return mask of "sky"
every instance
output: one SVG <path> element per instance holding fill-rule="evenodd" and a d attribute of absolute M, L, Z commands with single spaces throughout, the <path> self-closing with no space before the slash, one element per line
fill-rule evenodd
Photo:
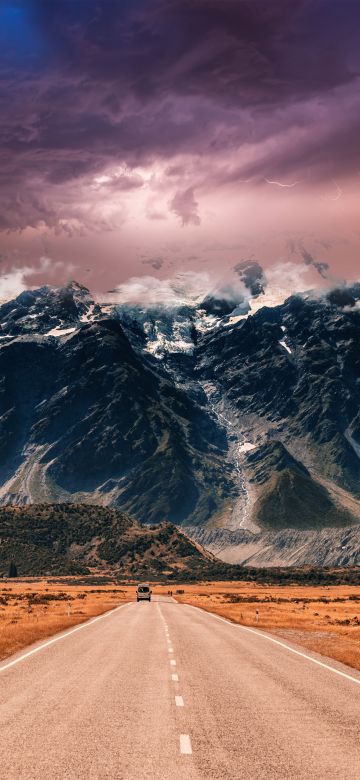
<path fill-rule="evenodd" d="M 360 65 L 360 2 L 352 0 L 87 0 L 0 0 L 0 296 L 9 296 L 27 286 L 63 283 L 73 278 L 102 293 L 136 277 L 163 279 L 200 273 L 219 280 L 242 260 L 256 259 L 274 277 L 288 276 L 292 284 L 322 284 L 326 275 L 332 280 L 359 278 L 360 101 L 359 79 Z"/>

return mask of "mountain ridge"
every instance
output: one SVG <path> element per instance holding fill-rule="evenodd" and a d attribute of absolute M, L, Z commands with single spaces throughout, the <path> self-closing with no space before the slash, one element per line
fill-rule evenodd
<path fill-rule="evenodd" d="M 356 525 L 360 520 L 360 359 L 358 347 L 360 335 L 359 284 L 321 294 L 292 295 L 281 306 L 262 307 L 252 314 L 244 299 L 233 299 L 234 312 L 209 315 L 201 299 L 148 309 L 135 306 L 97 303 L 87 289 L 74 282 L 62 289 L 44 287 L 27 292 L 0 307 L 0 503 L 81 502 L 118 507 L 144 523 L 159 522 L 167 518 L 178 525 L 246 529 L 254 533 L 292 528 L 305 530 Z M 257 299 L 266 300 L 258 267 L 238 271 L 249 274 Z M 225 287 L 218 292 L 222 306 Z"/>

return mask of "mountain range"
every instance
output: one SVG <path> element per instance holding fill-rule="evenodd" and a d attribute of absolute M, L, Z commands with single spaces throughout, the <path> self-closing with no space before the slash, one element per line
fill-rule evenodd
<path fill-rule="evenodd" d="M 355 284 L 321 292 L 292 295 L 280 305 L 268 306 L 261 266 L 249 263 L 235 267 L 244 292 L 235 294 L 225 285 L 201 298 L 178 295 L 175 304 L 97 303 L 88 290 L 74 281 L 62 289 L 47 287 L 26 291 L 0 307 L 0 503 L 19 504 L 67 502 L 106 505 L 125 511 L 142 524 L 154 524 L 168 520 L 197 534 L 217 532 L 217 540 L 237 534 L 264 539 L 275 533 L 279 542 L 291 532 L 316 540 L 325 528 L 335 535 L 360 523 L 360 285 Z"/>

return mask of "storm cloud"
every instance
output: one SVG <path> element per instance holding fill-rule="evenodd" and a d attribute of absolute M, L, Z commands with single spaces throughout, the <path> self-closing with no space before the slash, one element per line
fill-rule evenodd
<path fill-rule="evenodd" d="M 50 230 L 55 235 L 119 230 L 136 212 L 154 225 L 169 220 L 190 230 L 203 224 L 202 199 L 222 192 L 223 187 L 266 189 L 275 183 L 293 193 L 319 186 L 328 192 L 339 179 L 356 179 L 360 165 L 359 31 L 360 6 L 357 0 L 130 0 L 57 0 L 3 0 L 0 7 L 0 231 Z"/>

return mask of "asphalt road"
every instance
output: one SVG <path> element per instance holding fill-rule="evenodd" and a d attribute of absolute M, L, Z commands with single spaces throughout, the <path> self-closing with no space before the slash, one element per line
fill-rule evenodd
<path fill-rule="evenodd" d="M 291 645 L 272 640 L 260 632 L 247 630 L 194 608 L 161 599 L 150 603 L 132 603 L 104 616 L 0 663 L 0 780 L 142 779 L 193 780 L 202 778 L 258 780 L 265 778 L 327 779 L 360 780 L 360 673 Z"/>

